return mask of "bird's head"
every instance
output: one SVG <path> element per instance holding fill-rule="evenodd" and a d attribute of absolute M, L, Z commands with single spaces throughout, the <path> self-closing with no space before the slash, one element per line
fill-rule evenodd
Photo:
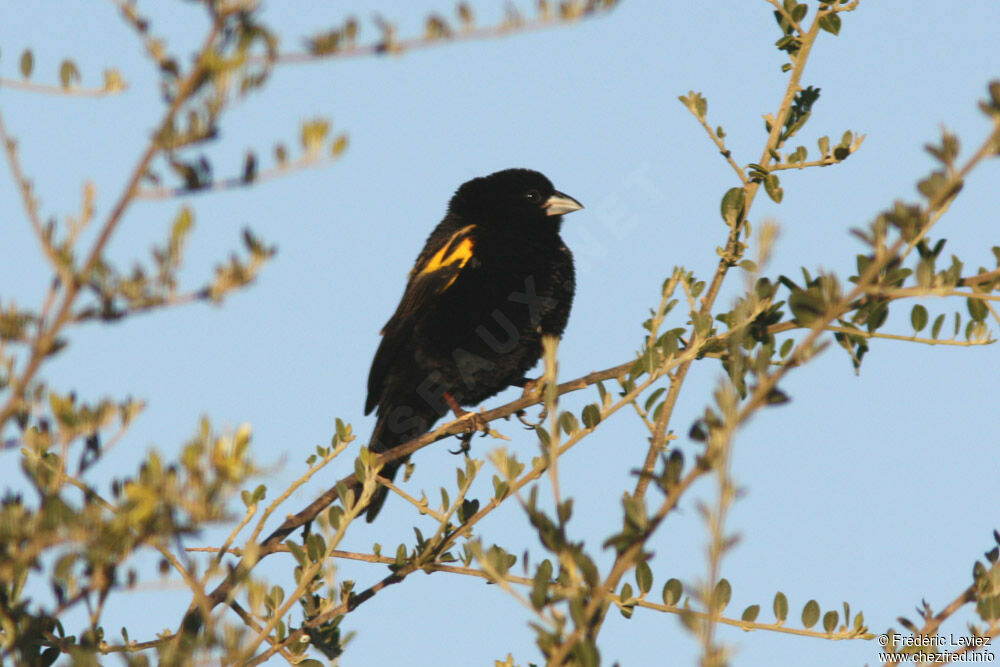
<path fill-rule="evenodd" d="M 527 169 L 508 169 L 465 182 L 456 192 L 449 203 L 449 213 L 460 216 L 465 220 L 519 227 L 542 227 L 558 229 L 561 216 L 583 208 L 582 204 L 572 197 L 556 190 L 548 178 L 539 172 Z"/>

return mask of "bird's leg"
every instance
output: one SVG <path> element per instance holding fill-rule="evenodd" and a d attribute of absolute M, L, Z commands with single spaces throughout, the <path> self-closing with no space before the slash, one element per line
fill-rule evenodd
<path fill-rule="evenodd" d="M 522 398 L 529 398 L 536 400 L 541 397 L 541 393 L 545 383 L 543 377 L 535 378 L 530 378 L 524 377 L 512 384 L 523 388 Z M 547 408 L 543 405 L 538 417 L 538 421 L 534 423 L 527 420 L 524 415 L 524 411 L 521 410 L 516 413 L 518 418 L 528 429 L 532 430 L 543 422 L 547 415 Z"/>
<path fill-rule="evenodd" d="M 468 414 L 468 411 L 464 410 L 452 395 L 448 392 L 443 392 L 443 398 L 448 406 L 454 414 L 456 418 L 460 418 Z"/>
<path fill-rule="evenodd" d="M 467 432 L 459 436 L 462 443 L 461 447 L 456 451 L 448 450 L 453 454 L 463 454 L 469 452 L 471 439 L 474 434 L 479 431 L 483 431 L 484 436 L 489 432 L 489 428 L 487 424 L 478 413 L 471 413 L 463 409 L 450 393 L 444 392 L 443 397 L 448 406 L 457 418 L 461 418 L 470 415 L 469 421 L 470 423 Z"/>

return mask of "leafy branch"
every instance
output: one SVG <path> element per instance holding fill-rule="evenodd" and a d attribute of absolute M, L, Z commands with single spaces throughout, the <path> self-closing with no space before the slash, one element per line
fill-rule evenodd
<path fill-rule="evenodd" d="M 453 24 L 441 14 L 431 14 L 424 22 L 424 35 L 400 39 L 397 26 L 380 15 L 374 17 L 373 22 L 380 38 L 368 43 L 357 43 L 361 28 L 357 19 L 349 18 L 341 25 L 318 32 L 306 39 L 306 50 L 298 52 L 280 52 L 275 59 L 275 64 L 302 64 L 330 58 L 351 58 L 403 53 L 447 43 L 493 39 L 520 33 L 553 28 L 611 11 L 618 4 L 618 0 L 566 0 L 553 7 L 549 0 L 540 0 L 536 16 L 527 19 L 514 3 L 505 5 L 505 17 L 496 25 L 477 27 L 473 10 L 465 1 L 458 3 Z"/>
<path fill-rule="evenodd" d="M 935 613 L 926 601 L 922 601 L 917 610 L 924 623 L 919 627 L 907 618 L 901 617 L 896 620 L 911 633 L 908 641 L 891 627 L 884 634 L 888 639 L 886 650 L 898 656 L 885 662 L 886 666 L 897 665 L 904 661 L 912 660 L 915 652 L 928 652 L 927 645 L 913 639 L 932 638 L 944 623 L 967 605 L 974 604 L 980 619 L 988 624 L 984 629 L 970 623 L 967 636 L 969 640 L 961 648 L 939 655 L 935 660 L 940 663 L 953 662 L 959 656 L 969 651 L 984 650 L 993 638 L 1000 634 L 1000 568 L 997 564 L 1000 559 L 1000 533 L 994 530 L 993 535 L 995 544 L 986 554 L 986 563 L 977 560 L 973 566 L 973 583 L 939 611 Z M 930 642 L 931 647 L 938 646 Z"/>
<path fill-rule="evenodd" d="M 60 64 L 58 73 L 60 81 L 59 85 L 37 83 L 30 80 L 34 70 L 34 53 L 29 49 L 24 49 L 18 61 L 22 80 L 0 77 L 0 87 L 25 92 L 70 97 L 96 98 L 120 94 L 127 90 L 128 85 L 116 68 L 104 69 L 102 86 L 97 87 L 80 87 L 81 75 L 75 61 L 65 58 Z"/>

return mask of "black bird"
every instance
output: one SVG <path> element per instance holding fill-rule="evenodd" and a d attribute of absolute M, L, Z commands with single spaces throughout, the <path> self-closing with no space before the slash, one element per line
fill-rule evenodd
<path fill-rule="evenodd" d="M 541 357 L 543 334 L 561 335 L 566 326 L 575 290 L 573 256 L 559 235 L 562 215 L 583 208 L 577 200 L 556 190 L 543 174 L 527 169 L 509 169 L 465 182 L 453 195 L 444 218 L 431 233 L 411 272 L 400 304 L 381 332 L 383 337 L 370 369 L 365 414 L 375 409 L 378 419 L 368 448 L 374 452 L 383 452 L 428 432 L 449 409 L 460 415 L 462 405 L 473 406 L 510 386 L 525 386 L 525 375 Z M 367 522 L 373 521 L 385 500 L 389 489 L 379 486 L 367 509 Z M 405 458 L 386 463 L 380 475 L 391 480 Z"/>

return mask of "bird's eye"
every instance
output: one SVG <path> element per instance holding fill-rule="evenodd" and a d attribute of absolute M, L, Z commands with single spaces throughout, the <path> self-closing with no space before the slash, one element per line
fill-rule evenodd
<path fill-rule="evenodd" d="M 540 192 L 537 190 L 531 189 L 533 190 L 528 191 L 525 196 L 528 201 L 534 203 L 540 203 L 542 198 Z"/>

